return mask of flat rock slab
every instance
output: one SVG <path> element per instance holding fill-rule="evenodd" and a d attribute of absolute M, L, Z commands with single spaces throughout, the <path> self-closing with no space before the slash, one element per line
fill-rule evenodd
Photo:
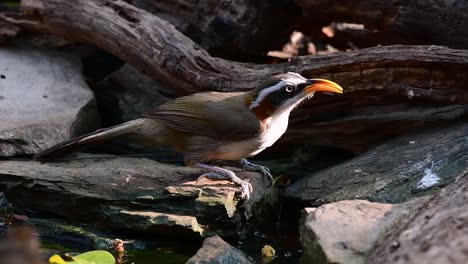
<path fill-rule="evenodd" d="M 187 261 L 186 264 L 252 264 L 255 262 L 238 249 L 230 245 L 218 236 L 214 236 L 205 239 L 203 245 L 194 256 Z"/>
<path fill-rule="evenodd" d="M 286 192 L 287 196 L 315 206 L 326 203 L 350 199 L 364 199 L 373 201 L 393 203 L 401 203 L 412 197 L 426 195 L 453 181 L 457 175 L 468 167 L 468 124 L 464 123 L 446 128 L 398 138 L 390 141 L 356 158 L 333 167 L 306 176 L 289 187 Z"/>
<path fill-rule="evenodd" d="M 185 235 L 189 237 L 201 237 L 217 234 L 228 236 L 240 236 L 243 230 L 242 220 L 261 215 L 262 209 L 269 208 L 276 202 L 274 188 L 267 188 L 267 182 L 259 173 L 237 172 L 239 177 L 249 179 L 254 189 L 250 201 L 240 208 L 238 194 L 240 187 L 228 181 L 212 181 L 205 179 L 196 182 L 197 177 L 204 171 L 198 169 L 161 164 L 152 160 L 141 158 L 108 157 L 87 155 L 81 155 L 75 160 L 41 164 L 33 161 L 0 161 L 0 191 L 4 192 L 11 203 L 16 206 L 39 210 L 72 220 L 99 225 L 115 231 L 123 230 L 148 235 Z"/>
<path fill-rule="evenodd" d="M 79 58 L 60 52 L 42 49 L 25 44 L 15 42 L 10 45 L 0 47 L 0 156 L 6 157 L 20 155 L 34 154 L 41 150 L 79 134 L 97 127 L 97 114 L 93 95 L 81 75 L 81 64 Z"/>
<path fill-rule="evenodd" d="M 397 205 L 378 203 L 374 203 L 363 200 L 348 200 L 322 205 L 317 208 L 304 208 L 300 226 L 300 235 L 304 253 L 301 263 L 332 263 L 355 264 L 362 264 L 366 263 L 366 258 L 373 248 L 381 235 L 404 215 L 425 203 L 426 199 L 420 198 L 417 200 Z"/>

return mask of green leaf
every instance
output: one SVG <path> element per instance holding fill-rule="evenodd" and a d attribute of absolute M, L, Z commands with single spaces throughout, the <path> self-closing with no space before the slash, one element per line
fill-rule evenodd
<path fill-rule="evenodd" d="M 115 263 L 115 259 L 112 254 L 106 251 L 101 250 L 97 250 L 95 251 L 91 251 L 80 254 L 74 257 L 74 261 L 79 264 L 113 264 Z"/>

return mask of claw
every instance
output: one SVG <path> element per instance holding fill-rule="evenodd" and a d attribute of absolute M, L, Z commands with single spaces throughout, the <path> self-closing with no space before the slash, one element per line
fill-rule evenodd
<path fill-rule="evenodd" d="M 234 172 L 220 167 L 212 166 L 200 163 L 198 163 L 193 166 L 206 169 L 211 171 L 204 173 L 198 177 L 196 183 L 198 183 L 201 178 L 205 178 L 217 180 L 229 180 L 241 186 L 242 191 L 241 192 L 241 198 L 246 200 L 250 200 L 250 193 L 253 192 L 253 188 L 250 183 L 237 177 Z"/>
<path fill-rule="evenodd" d="M 250 162 L 245 159 L 241 159 L 243 160 L 240 160 L 240 164 L 243 169 L 247 171 L 257 172 L 263 175 L 268 181 L 269 182 L 268 187 L 271 187 L 273 182 L 273 177 L 271 173 L 269 168 L 259 165 L 255 164 Z"/>
<path fill-rule="evenodd" d="M 242 188 L 241 197 L 242 198 L 246 200 L 249 200 L 250 198 L 250 193 L 254 192 L 253 191 L 253 188 L 251 184 L 249 182 L 245 181 L 243 181 L 241 185 Z"/>

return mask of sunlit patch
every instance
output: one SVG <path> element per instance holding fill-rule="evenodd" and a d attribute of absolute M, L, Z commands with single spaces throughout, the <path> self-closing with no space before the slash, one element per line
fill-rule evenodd
<path fill-rule="evenodd" d="M 322 33 L 324 33 L 327 37 L 332 38 L 334 37 L 337 31 L 357 30 L 364 30 L 365 28 L 366 27 L 362 24 L 348 23 L 340 23 L 334 22 L 330 24 L 330 25 L 322 27 Z"/>
<path fill-rule="evenodd" d="M 322 27 L 322 33 L 324 33 L 327 37 L 331 38 L 334 37 L 335 33 L 334 28 L 330 25 L 328 26 L 326 26 Z"/>
<path fill-rule="evenodd" d="M 426 189 L 438 184 L 441 179 L 440 178 L 433 170 L 432 165 L 431 168 L 426 168 L 424 171 L 424 175 L 417 184 L 416 188 L 417 187 L 419 189 Z"/>

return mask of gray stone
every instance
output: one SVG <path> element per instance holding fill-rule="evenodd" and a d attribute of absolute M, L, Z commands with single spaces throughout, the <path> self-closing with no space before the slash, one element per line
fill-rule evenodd
<path fill-rule="evenodd" d="M 13 45 L 0 47 L 0 156 L 9 156 L 34 154 L 43 149 L 82 133 L 97 128 L 97 114 L 93 95 L 83 79 L 80 71 L 81 65 L 77 57 L 60 52 L 38 48 L 26 44 L 16 43 Z"/>
<path fill-rule="evenodd" d="M 363 199 L 380 202 L 401 203 L 413 197 L 426 195 L 432 193 L 439 188 L 453 181 L 457 175 L 468 167 L 468 124 L 464 123 L 444 128 L 401 137 L 390 141 L 373 149 L 353 159 L 338 165 L 306 176 L 289 187 L 286 192 L 287 196 L 315 206 L 326 203 L 350 199 Z"/>
<path fill-rule="evenodd" d="M 254 263 L 252 259 L 238 249 L 230 245 L 216 235 L 205 239 L 203 245 L 194 256 L 187 261 L 186 264 L 249 264 Z"/>
<path fill-rule="evenodd" d="M 423 204 L 428 199 L 420 198 L 416 200 L 402 204 L 394 205 L 390 204 L 374 203 L 363 200 L 348 200 L 322 205 L 317 208 L 306 208 L 304 209 L 300 227 L 300 235 L 304 254 L 301 260 L 302 263 L 332 263 L 355 264 L 362 264 L 366 263 L 366 258 L 373 248 L 379 237 L 390 227 L 397 222 L 399 218 Z"/>
<path fill-rule="evenodd" d="M 432 263 L 437 264 L 468 263 L 468 213 L 466 209 L 468 202 L 468 169 L 458 175 L 457 180 L 442 190 L 433 195 L 425 206 L 411 212 L 408 216 L 401 219 L 401 223 L 392 227 L 384 234 L 368 259 L 368 263 L 383 264 L 387 263 L 406 264 Z"/>
<path fill-rule="evenodd" d="M 240 178 L 249 178 L 254 190 L 249 201 L 241 208 L 238 195 L 241 187 L 227 181 L 213 181 L 206 179 L 195 180 L 203 171 L 199 169 L 163 164 L 145 158 L 130 158 L 111 156 L 82 155 L 67 161 L 61 161 L 43 164 L 32 161 L 0 161 L 0 191 L 4 191 L 7 198 L 16 206 L 33 209 L 63 217 L 71 221 L 91 221 L 109 230 L 161 235 L 197 238 L 218 234 L 226 236 L 241 236 L 245 229 L 244 219 L 251 221 L 257 218 L 264 218 L 264 210 L 273 208 L 276 202 L 276 191 L 273 187 L 267 188 L 267 180 L 257 173 L 237 172 Z"/>

